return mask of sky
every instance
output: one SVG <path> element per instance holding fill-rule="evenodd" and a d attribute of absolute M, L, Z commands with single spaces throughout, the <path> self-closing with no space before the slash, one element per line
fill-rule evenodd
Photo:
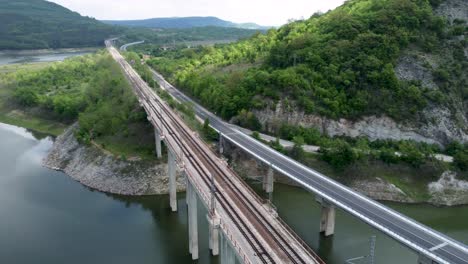
<path fill-rule="evenodd" d="M 308 18 L 314 13 L 318 11 L 325 12 L 342 4 L 345 0 L 49 0 L 81 14 L 81 15 L 93 17 L 100 20 L 128 20 L 161 17 L 207 16 L 215 16 L 222 19 L 238 23 L 252 22 L 266 26 L 279 26 L 286 23 L 290 19 L 295 19 Z"/>

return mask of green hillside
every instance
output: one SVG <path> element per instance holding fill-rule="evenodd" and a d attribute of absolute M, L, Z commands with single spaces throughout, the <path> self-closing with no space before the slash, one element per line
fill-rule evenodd
<path fill-rule="evenodd" d="M 467 61 L 463 52 L 467 45 L 467 32 L 466 21 L 457 19 L 451 22 L 433 12 L 438 0 L 349 0 L 342 6 L 325 14 L 315 14 L 307 20 L 293 22 L 266 34 L 259 34 L 248 40 L 215 48 L 203 48 L 168 52 L 162 57 L 153 59 L 150 64 L 167 76 L 180 87 L 226 119 L 247 117 L 244 110 L 249 111 L 275 107 L 280 100 L 283 105 L 300 108 L 307 114 L 314 114 L 334 119 L 342 118 L 355 119 L 367 115 L 386 115 L 400 121 L 417 119 L 420 111 L 428 106 L 441 105 L 449 107 L 457 107 L 468 99 L 467 77 Z M 399 58 L 408 49 L 431 54 L 443 54 L 444 62 L 438 62 L 439 67 L 432 69 L 435 81 L 440 89 L 430 89 L 417 80 L 405 81 L 398 79 L 395 70 Z M 255 120 L 246 120 L 247 124 L 256 124 Z"/>
<path fill-rule="evenodd" d="M 47 1 L 39 0 L 0 0 L 0 49 L 36 49 L 59 48 L 101 46 L 106 38 L 119 33 L 119 29 L 105 24 L 88 17 L 84 17 L 61 6 Z"/>

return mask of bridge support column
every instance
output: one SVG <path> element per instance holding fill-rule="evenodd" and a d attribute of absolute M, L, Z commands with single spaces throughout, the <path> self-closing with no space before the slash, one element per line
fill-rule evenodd
<path fill-rule="evenodd" d="M 263 190 L 268 193 L 272 193 L 273 192 L 274 182 L 274 175 L 273 168 L 270 166 L 266 175 L 264 175 L 263 180 Z"/>
<path fill-rule="evenodd" d="M 325 236 L 329 236 L 334 234 L 335 224 L 335 207 L 331 204 L 327 202 L 322 198 L 317 196 L 316 200 L 321 204 L 321 211 L 320 228 L 320 232 L 323 232 Z"/>
<path fill-rule="evenodd" d="M 174 155 L 172 151 L 170 149 L 168 152 L 168 168 L 169 184 L 169 188 L 170 206 L 172 211 L 175 212 L 177 211 L 177 203 L 176 174 L 176 160 Z"/>
<path fill-rule="evenodd" d="M 162 139 L 161 141 L 161 136 L 158 130 L 156 128 L 155 130 L 155 139 L 156 151 L 156 155 L 158 159 L 162 157 L 161 143 Z"/>
<path fill-rule="evenodd" d="M 197 260 L 199 256 L 198 257 L 199 252 L 198 245 L 198 238 L 197 205 L 197 196 L 196 191 L 192 185 L 190 181 L 188 181 L 187 190 L 188 190 L 187 195 L 189 195 L 188 206 L 188 211 L 189 233 L 189 250 L 192 255 L 192 260 Z"/>
<path fill-rule="evenodd" d="M 224 148 L 223 144 L 224 144 L 223 134 L 221 133 L 219 133 L 219 153 L 222 154 L 224 153 Z"/>
<path fill-rule="evenodd" d="M 219 255 L 219 233 L 220 219 L 216 214 L 214 215 L 210 213 L 207 216 L 208 221 L 209 225 L 209 247 L 211 250 L 213 256 L 215 256 Z"/>
<path fill-rule="evenodd" d="M 417 263 L 420 264 L 436 264 L 438 263 L 429 258 L 425 256 L 420 254 L 418 257 Z"/>
<path fill-rule="evenodd" d="M 220 263 L 223 264 L 235 264 L 236 262 L 236 257 L 234 251 L 231 246 L 229 242 L 227 237 L 223 234 L 221 234 L 221 244 L 220 249 L 221 251 L 220 256 L 221 260 Z"/>

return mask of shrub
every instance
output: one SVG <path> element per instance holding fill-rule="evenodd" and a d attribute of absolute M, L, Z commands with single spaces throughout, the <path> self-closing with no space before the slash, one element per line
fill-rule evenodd
<path fill-rule="evenodd" d="M 31 106 L 35 106 L 38 102 L 38 96 L 34 90 L 27 88 L 18 88 L 20 89 L 16 89 L 14 93 L 14 97 L 21 105 L 30 107 Z"/>
<path fill-rule="evenodd" d="M 460 151 L 454 155 L 454 165 L 458 167 L 460 170 L 464 171 L 468 170 L 468 152 L 466 151 Z"/>
<path fill-rule="evenodd" d="M 342 141 L 338 141 L 334 147 L 321 149 L 322 153 L 323 151 L 322 159 L 337 169 L 342 169 L 352 164 L 358 160 L 359 156 L 355 150 L 351 147 L 349 143 Z"/>
<path fill-rule="evenodd" d="M 202 129 L 202 133 L 205 138 L 206 139 L 210 141 L 215 141 L 219 139 L 218 133 L 213 129 L 210 126 L 210 122 L 208 118 L 206 119 L 205 120 Z"/>
<path fill-rule="evenodd" d="M 262 139 L 260 137 L 260 136 L 259 132 L 255 131 L 252 133 L 252 137 L 258 140 Z"/>
<path fill-rule="evenodd" d="M 301 136 L 297 136 L 293 138 L 294 145 L 291 152 L 291 156 L 297 160 L 302 161 L 305 155 L 305 153 L 303 148 L 304 142 L 304 138 L 301 137 Z"/>

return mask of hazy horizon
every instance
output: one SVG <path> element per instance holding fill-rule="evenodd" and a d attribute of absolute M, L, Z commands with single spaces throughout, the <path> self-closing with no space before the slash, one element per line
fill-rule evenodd
<path fill-rule="evenodd" d="M 93 17 L 99 20 L 138 20 L 156 18 L 193 17 L 217 17 L 221 19 L 238 23 L 255 23 L 264 26 L 279 26 L 285 24 L 290 19 L 298 19 L 307 18 L 316 12 L 325 12 L 342 4 L 346 0 L 331 0 L 327 1 L 309 0 L 293 0 L 288 2 L 277 0 L 260 0 L 256 1 L 238 0 L 196 0 L 192 1 L 182 0 L 161 1 L 157 0 L 103 0 L 99 1 L 93 0 L 48 0 L 63 6 L 84 16 L 88 16 Z"/>

